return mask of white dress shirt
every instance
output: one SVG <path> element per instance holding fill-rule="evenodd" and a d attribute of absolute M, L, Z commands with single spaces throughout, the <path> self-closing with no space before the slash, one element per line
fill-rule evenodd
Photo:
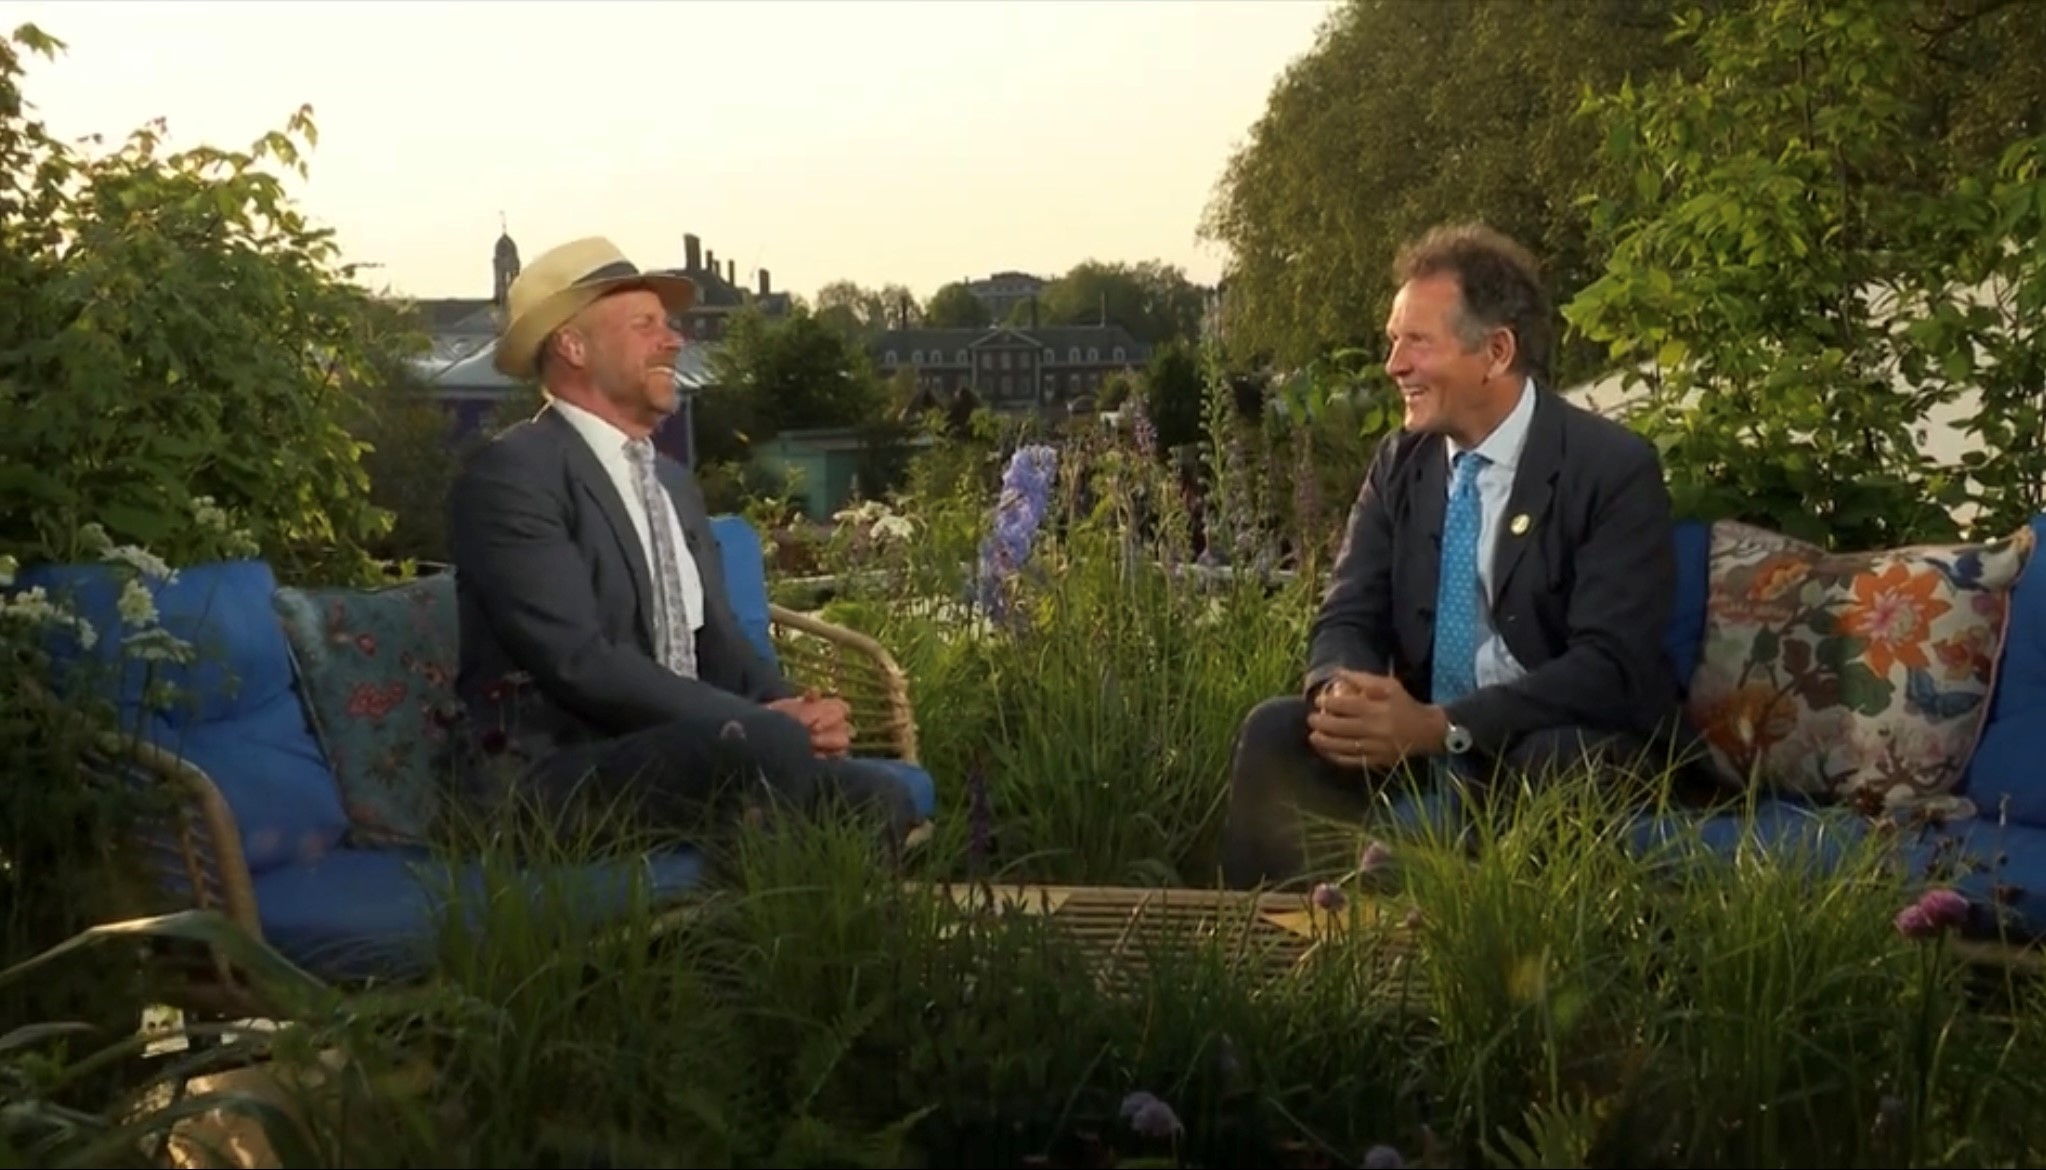
<path fill-rule="evenodd" d="M 1477 558 L 1483 591 L 1478 612 L 1480 640 L 1475 667 L 1475 683 L 1482 688 L 1512 682 L 1527 673 L 1525 667 L 1515 659 L 1493 625 L 1491 613 L 1496 587 L 1494 562 L 1500 528 L 1510 501 L 1519 459 L 1523 451 L 1537 398 L 1532 379 L 1524 381 L 1521 397 L 1512 412 L 1473 450 L 1487 460 L 1477 475 L 1482 517 Z M 1464 449 L 1452 439 L 1445 439 L 1451 461 Z M 1453 491 L 1454 475 L 1446 477 Z"/>
<path fill-rule="evenodd" d="M 593 452 L 618 491 L 637 534 L 649 569 L 653 572 L 654 556 L 649 518 L 635 479 L 635 472 L 626 452 L 630 437 L 610 423 L 587 410 L 556 399 L 550 405 L 571 424 Z M 671 502 L 664 490 L 661 497 L 663 515 L 658 519 L 670 527 L 673 547 L 677 550 L 684 602 L 692 631 L 700 630 L 704 622 L 702 580 Z"/>

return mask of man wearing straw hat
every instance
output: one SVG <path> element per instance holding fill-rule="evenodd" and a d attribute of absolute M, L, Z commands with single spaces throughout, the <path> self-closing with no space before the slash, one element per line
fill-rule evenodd
<path fill-rule="evenodd" d="M 669 322 L 694 303 L 696 287 L 686 278 L 641 272 L 607 240 L 588 237 L 537 257 L 512 284 L 494 364 L 509 377 L 539 380 L 549 402 L 535 418 L 506 430 L 469 460 L 452 492 L 451 531 L 460 618 L 460 689 L 483 766 L 470 769 L 460 795 L 487 813 L 509 798 L 564 828 L 607 817 L 665 833 L 715 829 L 740 808 L 811 807 L 830 797 L 883 815 L 891 841 L 899 843 L 915 816 L 908 794 L 890 774 L 847 756 L 852 733 L 843 701 L 795 690 L 748 641 L 732 612 L 704 502 L 690 472 L 653 449 L 650 433 L 678 404 L 673 367 L 684 341 Z"/>

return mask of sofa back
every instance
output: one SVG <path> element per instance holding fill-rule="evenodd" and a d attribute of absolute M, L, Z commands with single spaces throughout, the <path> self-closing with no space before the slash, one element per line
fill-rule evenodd
<path fill-rule="evenodd" d="M 150 661 L 150 633 L 122 618 L 122 594 L 130 575 L 103 564 L 40 566 L 21 573 L 15 589 L 43 588 L 89 624 L 95 635 L 90 642 L 69 634 L 52 638 L 53 684 L 62 697 L 80 686 L 115 704 L 122 729 L 183 758 L 209 775 L 236 816 L 244 859 L 255 874 L 320 855 L 337 845 L 349 825 L 325 758 L 300 705 L 285 637 L 269 606 L 276 584 L 269 565 L 254 560 L 185 566 L 168 582 L 147 582 L 161 629 L 192 646 L 191 662 Z M 145 701 L 145 692 L 167 687 L 176 691 L 169 703 Z"/>

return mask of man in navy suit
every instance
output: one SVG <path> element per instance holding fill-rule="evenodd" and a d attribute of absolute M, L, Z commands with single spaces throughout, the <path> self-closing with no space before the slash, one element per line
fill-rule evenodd
<path fill-rule="evenodd" d="M 1678 684 L 1662 646 L 1675 591 L 1671 505 L 1657 451 L 1645 438 L 1559 398 L 1546 385 L 1555 337 L 1551 307 L 1532 257 L 1521 246 L 1481 226 L 1438 228 L 1405 250 L 1395 266 L 1400 287 L 1386 327 L 1389 372 L 1403 397 L 1405 426 L 1381 443 L 1350 514 L 1345 540 L 1313 627 L 1303 692 L 1267 701 L 1251 712 L 1238 734 L 1222 853 L 1225 880 L 1239 886 L 1296 879 L 1309 864 L 1302 845 L 1303 814 L 1359 820 L 1395 772 L 1425 777 L 1448 770 L 1482 784 L 1507 774 L 1537 782 L 1597 765 L 1641 761 L 1678 731 Z"/>
<path fill-rule="evenodd" d="M 843 701 L 795 689 L 745 637 L 726 594 L 720 552 L 691 472 L 654 450 L 650 433 L 677 405 L 672 368 L 683 343 L 669 319 L 692 305 L 696 289 L 686 278 L 643 274 L 606 240 L 592 238 L 568 243 L 536 259 L 513 283 L 495 363 L 507 376 L 539 379 L 549 401 L 537 417 L 503 432 L 468 461 L 452 493 L 451 530 L 460 622 L 460 691 L 480 760 L 459 796 L 486 813 L 514 799 L 565 828 L 604 817 L 669 831 L 713 830 L 741 810 L 839 798 L 883 814 L 891 840 L 901 841 L 915 816 L 907 789 L 885 769 L 848 757 L 853 730 Z"/>

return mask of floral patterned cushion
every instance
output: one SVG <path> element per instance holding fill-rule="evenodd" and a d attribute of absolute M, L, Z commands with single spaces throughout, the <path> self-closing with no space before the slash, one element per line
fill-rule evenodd
<path fill-rule="evenodd" d="M 2009 595 L 2031 546 L 2029 530 L 1989 544 L 1917 547 L 1864 553 L 1835 553 L 1751 526 L 1723 521 L 1714 527 L 1705 651 L 1692 681 L 1687 708 L 1725 781 L 1736 786 L 1756 783 L 1815 799 L 1851 802 L 1869 811 L 1972 815 L 1973 809 L 1955 792 L 1985 717 L 2004 631 Z"/>
<path fill-rule="evenodd" d="M 442 574 L 379 590 L 280 588 L 273 597 L 296 663 L 303 700 L 338 784 L 355 839 L 368 843 L 420 843 L 428 840 L 438 810 L 440 788 L 451 761 L 459 704 L 454 689 L 458 655 L 458 629 L 453 576 Z"/>

